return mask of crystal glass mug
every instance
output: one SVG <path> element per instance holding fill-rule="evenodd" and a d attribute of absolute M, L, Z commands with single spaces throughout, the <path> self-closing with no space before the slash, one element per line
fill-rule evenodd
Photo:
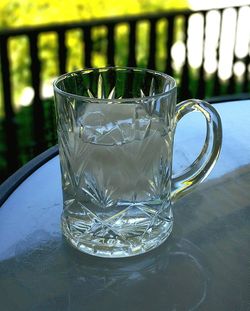
<path fill-rule="evenodd" d="M 221 147 L 222 134 L 220 117 L 214 108 L 205 101 L 192 99 L 176 104 L 176 81 L 166 74 L 147 69 L 120 67 L 88 69 L 69 73 L 60 76 L 54 83 L 54 88 L 63 195 L 62 231 L 66 238 L 74 247 L 83 252 L 102 257 L 127 257 L 147 252 L 164 242 L 172 231 L 173 222 L 172 205 L 178 198 L 187 193 L 207 176 L 217 160 Z M 177 176 L 172 176 L 172 160 L 174 135 L 177 122 L 186 114 L 193 111 L 198 111 L 204 115 L 207 127 L 205 142 L 200 154 L 190 167 Z"/>

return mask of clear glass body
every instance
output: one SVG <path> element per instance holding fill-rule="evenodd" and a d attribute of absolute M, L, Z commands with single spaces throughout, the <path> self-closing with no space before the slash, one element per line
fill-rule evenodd
<path fill-rule="evenodd" d="M 144 69 L 111 67 L 105 68 L 84 70 L 63 75 L 54 84 L 60 158 L 61 168 L 64 206 L 62 216 L 62 231 L 71 244 L 81 251 L 101 257 L 126 257 L 146 252 L 161 244 L 171 233 L 173 222 L 171 203 L 174 194 L 185 188 L 179 184 L 184 180 L 172 180 L 172 154 L 175 126 L 179 118 L 176 112 L 176 85 L 173 78 L 161 73 Z M 208 150 L 208 142 L 199 157 L 204 159 Z M 215 154 L 210 160 L 209 167 L 215 162 Z M 198 180 L 202 179 L 192 167 L 192 175 L 194 170 Z M 210 137 L 207 142 L 214 140 Z"/>

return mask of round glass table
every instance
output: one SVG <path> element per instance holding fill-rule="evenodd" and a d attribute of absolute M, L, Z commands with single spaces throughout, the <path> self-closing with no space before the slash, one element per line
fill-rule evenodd
<path fill-rule="evenodd" d="M 165 310 L 175 311 L 180 310 L 250 310 L 250 147 L 250 100 L 219 103 L 215 105 L 222 119 L 223 131 L 223 141 L 221 155 L 210 176 L 190 194 L 177 201 L 174 207 L 174 228 L 170 237 L 158 248 L 143 255 L 121 259 L 103 259 L 81 253 L 71 247 L 62 236 L 60 226 L 60 216 L 62 209 L 62 197 L 58 151 L 56 147 L 50 149 L 23 167 L 0 187 L 0 309 L 4 311 L 51 310 Z M 194 160 L 202 145 L 205 133 L 201 128 L 204 121 L 198 114 L 194 119 L 184 118 L 178 126 L 176 133 L 174 157 L 174 171 L 182 169 Z"/>

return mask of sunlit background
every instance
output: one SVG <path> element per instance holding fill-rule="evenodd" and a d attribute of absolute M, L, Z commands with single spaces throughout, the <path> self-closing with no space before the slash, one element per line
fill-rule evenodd
<path fill-rule="evenodd" d="M 190 9 L 195 11 L 199 10 L 244 5 L 249 4 L 248 0 L 181 0 L 177 1 L 145 0 L 109 1 L 95 0 L 91 1 L 71 0 L 40 0 L 36 1 L 26 0 L 21 1 L 9 0 L 0 0 L 0 29 L 6 29 L 16 27 L 30 26 L 96 19 L 105 17 L 122 16 L 167 10 Z M 178 72 L 182 67 L 187 53 L 189 64 L 193 69 L 199 68 L 203 61 L 206 74 L 213 74 L 217 69 L 219 78 L 223 80 L 229 79 L 233 72 L 240 79 L 246 70 L 244 62 L 239 60 L 232 68 L 234 50 L 237 59 L 243 59 L 249 54 L 249 47 L 250 27 L 245 27 L 249 24 L 250 8 L 246 6 L 241 8 L 237 18 L 236 10 L 232 8 L 226 9 L 222 22 L 219 12 L 214 9 L 207 14 L 205 33 L 203 28 L 204 18 L 200 13 L 191 16 L 188 29 L 187 50 L 180 34 L 177 30 L 177 39 L 173 45 L 171 53 L 174 68 Z M 10 40 L 12 79 L 15 86 L 13 95 L 16 109 L 31 104 L 34 96 L 34 90 L 29 85 L 29 59 L 25 57 L 28 43 L 25 37 Z M 40 57 L 43 64 L 42 72 L 43 80 L 41 91 L 42 98 L 47 98 L 53 96 L 51 82 L 58 73 L 56 69 L 56 53 L 52 52 L 56 50 L 56 38 L 55 33 L 40 35 Z M 79 42 L 80 34 L 78 30 L 67 33 L 67 46 L 69 50 L 67 65 L 67 72 L 82 68 L 81 60 L 82 56 L 82 47 Z M 146 22 L 139 25 L 138 52 L 137 61 L 143 65 L 143 59 L 147 56 L 148 50 L 145 37 L 148 31 L 148 26 Z M 101 52 L 93 52 L 93 66 L 105 66 L 105 59 Z M 160 44 L 158 50 L 158 66 L 160 71 L 164 67 L 161 63 L 161 56 L 164 52 Z M 121 25 L 117 30 L 119 38 L 123 39 L 126 32 L 126 25 Z M 95 30 L 93 35 L 98 39 L 106 31 L 102 27 Z M 219 55 L 224 55 L 217 60 L 216 50 L 219 36 L 221 36 Z M 164 26 L 164 21 L 159 26 L 159 35 L 163 38 Z M 124 65 L 122 59 L 116 59 L 117 65 Z M 205 36 L 205 46 L 201 45 Z"/>

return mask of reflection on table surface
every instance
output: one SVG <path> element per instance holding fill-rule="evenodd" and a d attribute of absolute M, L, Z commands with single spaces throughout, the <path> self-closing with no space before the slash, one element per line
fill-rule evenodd
<path fill-rule="evenodd" d="M 69 246 L 62 237 L 60 229 L 60 216 L 62 204 L 59 163 L 57 156 L 25 180 L 0 209 L 0 290 L 1 310 L 99 310 L 187 310 L 250 310 L 249 288 L 250 278 L 249 270 L 250 246 L 250 187 L 250 101 L 216 104 L 222 119 L 223 129 L 223 144 L 220 158 L 209 178 L 190 194 L 177 202 L 174 208 L 174 229 L 169 239 L 157 249 L 140 256 L 124 259 L 102 259 L 80 253 Z M 200 128 L 199 122 L 205 121 L 198 120 L 188 126 L 188 119 L 177 128 L 175 147 L 175 169 L 179 170 L 189 163 L 199 149 L 204 133 Z"/>

